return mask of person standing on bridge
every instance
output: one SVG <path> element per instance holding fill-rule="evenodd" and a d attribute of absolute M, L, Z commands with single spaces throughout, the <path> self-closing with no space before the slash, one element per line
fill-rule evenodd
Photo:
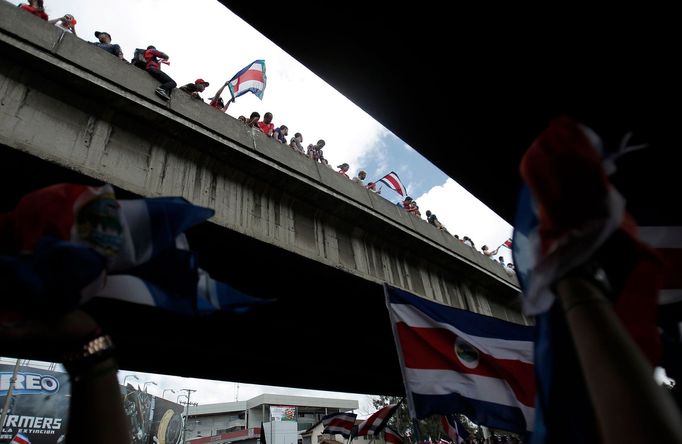
<path fill-rule="evenodd" d="M 166 54 L 157 50 L 153 45 L 149 45 L 144 53 L 144 57 L 147 62 L 145 70 L 153 77 L 163 83 L 154 92 L 165 101 L 170 100 L 172 91 L 178 84 L 169 76 L 160 70 L 160 63 L 168 63 L 169 56 Z"/>
<path fill-rule="evenodd" d="M 106 51 L 124 61 L 123 53 L 119 45 L 111 43 L 111 37 L 108 32 L 104 32 L 96 31 L 94 36 L 100 41 L 92 44 Z"/>
<path fill-rule="evenodd" d="M 48 15 L 45 13 L 43 0 L 29 0 L 28 4 L 23 4 L 19 5 L 19 8 L 32 14 L 42 19 L 43 20 L 48 21 Z"/>
<path fill-rule="evenodd" d="M 273 116 L 271 112 L 266 112 L 263 117 L 263 121 L 258 123 L 258 126 L 265 135 L 269 137 L 273 137 L 275 127 L 272 122 Z"/>
<path fill-rule="evenodd" d="M 317 162 L 322 162 L 323 154 L 322 150 L 325 145 L 325 141 L 321 138 L 315 145 L 311 144 L 307 146 L 307 155 L 312 159 Z"/>
<path fill-rule="evenodd" d="M 53 24 L 59 28 L 72 33 L 75 36 L 77 36 L 75 26 L 77 22 L 73 15 L 69 14 L 65 14 L 64 16 L 59 18 L 47 21 L 52 24 Z"/>

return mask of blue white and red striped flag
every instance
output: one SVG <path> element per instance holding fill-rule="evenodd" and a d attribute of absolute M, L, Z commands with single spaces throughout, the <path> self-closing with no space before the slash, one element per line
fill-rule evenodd
<path fill-rule="evenodd" d="M 403 439 L 401 435 L 396 431 L 389 426 L 387 426 L 384 431 L 384 440 L 386 443 L 393 444 L 403 444 Z"/>
<path fill-rule="evenodd" d="M 265 60 L 255 60 L 254 62 L 248 65 L 238 72 L 229 82 L 228 86 L 233 100 L 238 97 L 248 92 L 255 94 L 258 98 L 262 100 L 267 81 L 266 74 Z"/>
<path fill-rule="evenodd" d="M 603 166 L 600 139 L 593 131 L 568 118 L 554 120 L 533 143 L 521 161 L 521 174 L 527 185 L 520 194 L 513 240 L 513 256 L 517 274 L 523 293 L 522 305 L 525 313 L 535 315 L 537 331 L 535 349 L 539 407 L 533 437 L 534 443 L 557 442 L 582 442 L 598 434 L 592 407 L 571 337 L 560 305 L 556 304 L 552 286 L 560 278 L 581 265 L 592 263 L 602 267 L 613 289 L 614 310 L 632 337 L 652 363 L 656 362 L 660 353 L 660 345 L 656 323 L 656 301 L 661 274 L 659 262 L 652 251 L 637 239 L 634 222 L 625 209 L 625 201 L 610 183 Z M 575 413 L 569 417 L 562 413 L 567 405 Z"/>
<path fill-rule="evenodd" d="M 352 434 L 355 436 L 378 435 L 386 426 L 388 422 L 395 412 L 400 404 L 400 403 L 393 404 L 383 407 L 357 426 L 357 430 Z"/>
<path fill-rule="evenodd" d="M 27 436 L 21 433 L 17 433 L 10 443 L 11 444 L 31 444 L 31 443 Z"/>
<path fill-rule="evenodd" d="M 438 414 L 461 413 L 482 425 L 520 433 L 532 430 L 534 419 L 535 386 L 533 372 L 533 328 L 447 306 L 421 298 L 400 289 L 385 286 L 387 307 L 390 315 L 400 359 L 411 417 L 419 419 Z"/>
<path fill-rule="evenodd" d="M 328 434 L 340 434 L 347 438 L 351 435 L 352 430 L 354 426 L 357 415 L 353 413 L 340 412 L 327 415 L 322 418 L 322 422 L 324 429 L 323 433 Z"/>
<path fill-rule="evenodd" d="M 407 197 L 407 192 L 406 188 L 402 183 L 398 175 L 393 170 L 391 172 L 377 181 L 384 184 L 394 191 L 399 194 L 403 197 Z"/>
<path fill-rule="evenodd" d="M 254 306 L 272 302 L 246 295 L 224 283 L 213 279 L 197 266 L 197 258 L 190 249 L 184 231 L 197 224 L 205 221 L 215 213 L 212 209 L 195 206 L 180 197 L 129 200 L 116 200 L 112 186 L 93 187 L 71 184 L 58 184 L 25 195 L 12 212 L 0 215 L 0 250 L 14 254 L 0 257 L 0 273 L 7 276 L 6 287 L 18 295 L 27 294 L 52 302 L 54 310 L 68 310 L 95 297 L 114 299 L 151 306 L 184 314 L 202 314 L 217 311 L 243 312 Z"/>
<path fill-rule="evenodd" d="M 450 438 L 454 444 L 461 444 L 469 437 L 469 433 L 462 425 L 454 414 L 448 415 L 441 415 L 441 423 L 446 434 Z"/>

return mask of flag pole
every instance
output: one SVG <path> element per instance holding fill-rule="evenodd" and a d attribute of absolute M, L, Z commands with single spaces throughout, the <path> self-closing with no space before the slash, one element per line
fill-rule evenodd
<path fill-rule="evenodd" d="M 414 407 L 414 404 L 411 393 L 408 389 L 405 374 L 405 364 L 402 349 L 398 337 L 396 326 L 396 320 L 390 305 L 390 297 L 388 291 L 388 284 L 384 283 L 383 285 L 386 305 L 391 323 L 392 330 L 400 365 L 406 396 L 401 399 L 400 403 L 407 399 L 408 411 L 409 415 L 412 419 L 415 437 L 417 444 L 419 444 L 420 436 L 417 419 L 416 418 L 416 411 Z"/>

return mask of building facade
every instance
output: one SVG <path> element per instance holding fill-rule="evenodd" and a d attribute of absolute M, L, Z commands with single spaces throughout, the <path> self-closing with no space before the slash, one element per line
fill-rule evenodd
<path fill-rule="evenodd" d="M 186 436 L 186 442 L 193 444 L 225 444 L 239 441 L 242 444 L 254 444 L 260 439 L 263 426 L 268 444 L 291 444 L 292 434 L 297 435 L 292 444 L 297 444 L 299 434 L 309 429 L 318 422 L 327 414 L 358 409 L 358 401 L 354 400 L 267 394 L 263 394 L 245 401 L 202 405 L 189 408 Z"/>

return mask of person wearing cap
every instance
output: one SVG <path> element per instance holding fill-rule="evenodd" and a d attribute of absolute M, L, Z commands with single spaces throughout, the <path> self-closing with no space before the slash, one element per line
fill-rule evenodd
<path fill-rule="evenodd" d="M 73 15 L 69 14 L 65 14 L 64 16 L 56 19 L 49 20 L 48 22 L 64 30 L 72 33 L 77 37 L 75 26 L 77 22 Z"/>
<path fill-rule="evenodd" d="M 160 63 L 170 64 L 168 63 L 169 55 L 157 50 L 154 45 L 149 45 L 144 53 L 144 57 L 147 63 L 145 69 L 150 75 L 159 81 L 162 82 L 160 86 L 156 88 L 155 93 L 164 100 L 166 101 L 170 100 L 172 91 L 178 84 L 167 74 L 161 71 L 160 67 Z"/>
<path fill-rule="evenodd" d="M 111 35 L 107 32 L 95 31 L 95 36 L 100 42 L 90 42 L 94 45 L 106 51 L 124 61 L 123 53 L 119 45 L 111 43 Z"/>
<path fill-rule="evenodd" d="M 339 169 L 338 173 L 344 176 L 349 179 L 350 179 L 347 173 L 347 172 L 349 169 L 349 164 L 347 163 L 342 163 L 342 164 L 337 166 Z"/>
<path fill-rule="evenodd" d="M 199 100 L 203 100 L 199 93 L 204 91 L 207 86 L 209 86 L 209 82 L 208 82 L 200 78 L 193 83 L 189 83 L 179 88 L 181 90 L 187 93 L 192 97 Z"/>

